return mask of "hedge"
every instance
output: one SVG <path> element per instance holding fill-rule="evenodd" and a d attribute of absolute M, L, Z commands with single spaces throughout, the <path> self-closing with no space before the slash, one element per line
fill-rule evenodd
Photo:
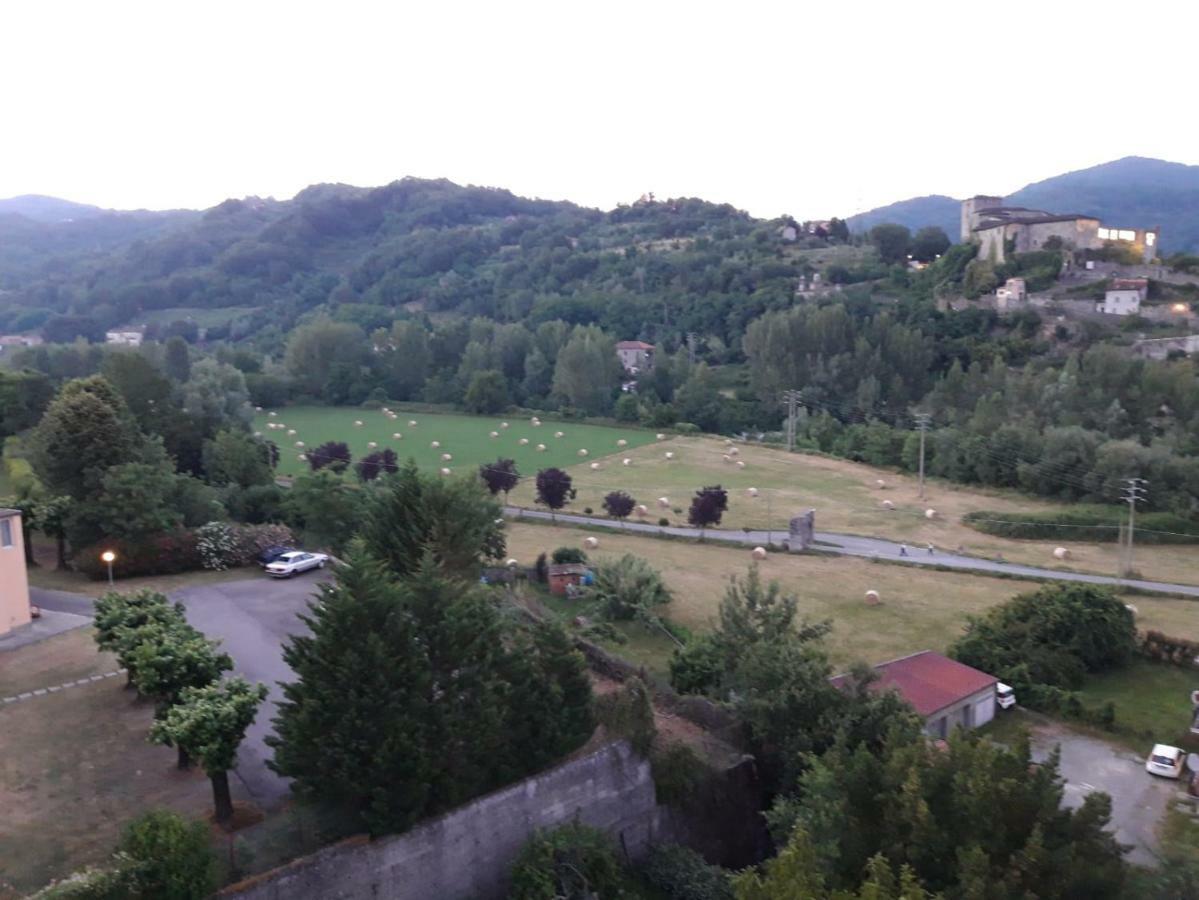
<path fill-rule="evenodd" d="M 107 565 L 100 556 L 110 550 L 115 554 L 113 573 L 116 578 L 173 574 L 198 570 L 204 567 L 196 529 L 181 529 L 141 541 L 106 539 L 75 553 L 72 559 L 73 567 L 95 581 L 106 579 L 108 575 Z M 267 524 L 263 525 L 230 525 L 236 540 L 236 551 L 230 563 L 234 565 L 249 565 L 266 547 L 293 543 L 292 533 L 285 525 Z"/>
<path fill-rule="evenodd" d="M 1117 542 L 1127 518 L 1125 510 L 1119 507 L 1077 505 L 1065 510 L 1049 513 L 1005 513 L 989 511 L 968 512 L 961 520 L 971 527 L 988 534 L 1015 539 L 1098 542 Z M 1168 512 L 1139 513 L 1136 522 L 1136 540 L 1138 544 L 1184 544 L 1199 543 L 1199 521 Z"/>
<path fill-rule="evenodd" d="M 1143 655 L 1153 661 L 1186 668 L 1199 668 L 1199 642 L 1167 635 L 1159 631 L 1149 630 L 1140 635 L 1140 650 Z"/>

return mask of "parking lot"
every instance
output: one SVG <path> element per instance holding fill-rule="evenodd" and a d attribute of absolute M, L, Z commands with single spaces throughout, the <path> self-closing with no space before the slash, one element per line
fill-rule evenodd
<path fill-rule="evenodd" d="M 1170 800 L 1182 792 L 1180 782 L 1154 776 L 1145 772 L 1144 759 L 1099 739 L 1085 735 L 1059 723 L 1038 717 L 1031 730 L 1034 760 L 1044 760 L 1056 745 L 1061 746 L 1061 774 L 1066 779 L 1064 803 L 1073 807 L 1080 805 L 1088 794 L 1101 790 L 1112 797 L 1112 822 L 1118 841 L 1132 846 L 1127 858 L 1137 865 L 1153 864 L 1158 843 L 1157 832 Z"/>
<path fill-rule="evenodd" d="M 260 575 L 214 585 L 189 588 L 175 593 L 172 598 L 184 603 L 190 623 L 211 637 L 222 640 L 224 649 L 233 657 L 236 673 L 267 685 L 270 692 L 239 751 L 237 774 L 257 804 L 267 809 L 277 806 L 288 797 L 288 781 L 273 773 L 265 764 L 272 754 L 264 739 L 272 730 L 271 721 L 282 695 L 278 682 L 292 680 L 292 673 L 281 656 L 287 638 L 303 626 L 297 616 L 306 611 L 308 602 L 321 582 L 331 578 L 328 569 L 308 572 L 291 579 L 277 580 Z"/>

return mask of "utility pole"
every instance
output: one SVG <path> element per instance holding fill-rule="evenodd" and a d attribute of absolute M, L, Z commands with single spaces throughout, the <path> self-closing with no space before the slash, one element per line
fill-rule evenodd
<path fill-rule="evenodd" d="M 695 365 L 696 347 L 698 337 L 695 332 L 688 332 L 686 335 L 686 341 L 688 349 L 688 355 L 689 365 L 693 366 Z"/>
<path fill-rule="evenodd" d="M 1129 513 L 1125 561 L 1122 574 L 1126 576 L 1133 572 L 1133 558 L 1135 515 L 1136 503 L 1146 499 L 1145 492 L 1148 481 L 1142 478 L 1133 477 L 1124 479 L 1125 485 L 1122 498 L 1128 503 Z"/>
<path fill-rule="evenodd" d="M 800 399 L 801 391 L 792 389 L 783 392 L 783 400 L 787 405 L 787 418 L 786 439 L 788 452 L 793 452 L 795 447 L 797 410 Z"/>
<path fill-rule="evenodd" d="M 931 419 L 931 414 L 925 413 L 915 413 L 916 425 L 920 434 L 919 457 L 919 490 L 918 495 L 921 500 L 925 499 L 925 453 L 926 433 L 929 427 Z"/>

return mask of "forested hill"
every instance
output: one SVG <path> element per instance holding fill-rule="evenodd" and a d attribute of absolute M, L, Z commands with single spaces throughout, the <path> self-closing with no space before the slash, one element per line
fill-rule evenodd
<path fill-rule="evenodd" d="M 1199 167 L 1140 157 L 1128 157 L 1050 178 L 1026 186 L 1005 198 L 1008 204 L 1058 212 L 1073 212 L 1094 215 L 1112 225 L 1123 227 L 1162 226 L 1162 246 L 1167 253 L 1199 253 Z M 960 201 L 940 194 L 901 201 L 851 217 L 847 221 L 854 232 L 861 232 L 883 222 L 902 224 L 913 230 L 926 226 L 939 226 L 956 239 L 958 229 Z M 979 194 L 995 189 L 980 180 Z"/>
<path fill-rule="evenodd" d="M 105 327 L 165 320 L 163 316 L 205 318 L 216 336 L 278 341 L 301 315 L 317 308 L 369 330 L 406 316 L 450 312 L 513 321 L 598 322 L 622 336 L 655 339 L 655 327 L 692 328 L 720 337 L 734 316 L 738 335 L 750 317 L 791 298 L 804 263 L 784 256 L 777 224 L 756 220 L 730 206 L 695 200 L 642 201 L 604 213 L 567 203 L 521 198 L 505 190 L 459 186 L 444 180 L 405 179 L 376 189 L 324 184 L 308 188 L 289 201 L 230 200 L 160 233 L 13 287 L 0 297 L 0 331 L 40 329 L 49 341 L 97 336 Z M 12 278 L 12 263 L 0 258 L 0 279 Z M 230 310 L 227 320 L 205 311 Z"/>

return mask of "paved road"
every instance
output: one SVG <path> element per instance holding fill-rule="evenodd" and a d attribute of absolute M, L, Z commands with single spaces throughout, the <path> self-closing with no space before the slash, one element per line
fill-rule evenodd
<path fill-rule="evenodd" d="M 1088 794 L 1100 790 L 1112 797 L 1112 822 L 1117 840 L 1132 847 L 1127 858 L 1137 865 L 1155 865 L 1158 843 L 1156 831 L 1162 820 L 1170 800 L 1181 793 L 1180 783 L 1148 774 L 1144 769 L 1144 759 L 1100 740 L 1076 732 L 1064 725 L 1038 716 L 1031 730 L 1033 757 L 1037 760 L 1044 760 L 1055 745 L 1061 748 L 1060 774 L 1066 779 L 1063 803 L 1071 808 L 1079 806 Z"/>
<path fill-rule="evenodd" d="M 210 637 L 219 639 L 234 661 L 234 672 L 267 685 L 270 692 L 241 746 L 235 771 L 246 791 L 261 808 L 278 807 L 289 796 L 289 780 L 276 775 L 265 764 L 272 754 L 264 739 L 272 730 L 271 722 L 282 693 L 277 682 L 294 680 L 293 674 L 282 658 L 282 647 L 287 638 L 303 626 L 297 616 L 304 611 L 319 582 L 329 577 L 327 573 L 307 573 L 290 580 L 275 580 L 260 576 L 173 592 L 171 599 L 183 602 L 189 622 Z M 81 595 L 31 588 L 31 602 L 47 610 L 91 616 L 93 599 Z"/>
<path fill-rule="evenodd" d="M 997 573 L 1033 579 L 1070 581 L 1131 587 L 1142 591 L 1180 594 L 1199 597 L 1199 586 L 1132 579 L 1119 579 L 1108 576 L 1055 570 L 992 560 L 936 550 L 932 555 L 926 549 L 913 546 L 907 547 L 907 556 L 900 556 L 901 544 L 890 540 L 816 531 L 814 549 L 843 555 L 901 561 L 909 564 L 940 566 L 964 570 Z M 700 537 L 699 529 L 683 526 L 661 526 L 632 520 L 622 524 L 609 519 L 573 514 L 558 514 L 553 517 L 547 511 L 505 506 L 505 514 L 512 518 L 552 520 L 569 525 L 583 525 L 613 530 L 696 538 Z M 788 536 L 785 530 L 736 531 L 721 529 L 708 529 L 703 533 L 706 540 L 740 544 L 763 545 L 784 540 Z"/>

